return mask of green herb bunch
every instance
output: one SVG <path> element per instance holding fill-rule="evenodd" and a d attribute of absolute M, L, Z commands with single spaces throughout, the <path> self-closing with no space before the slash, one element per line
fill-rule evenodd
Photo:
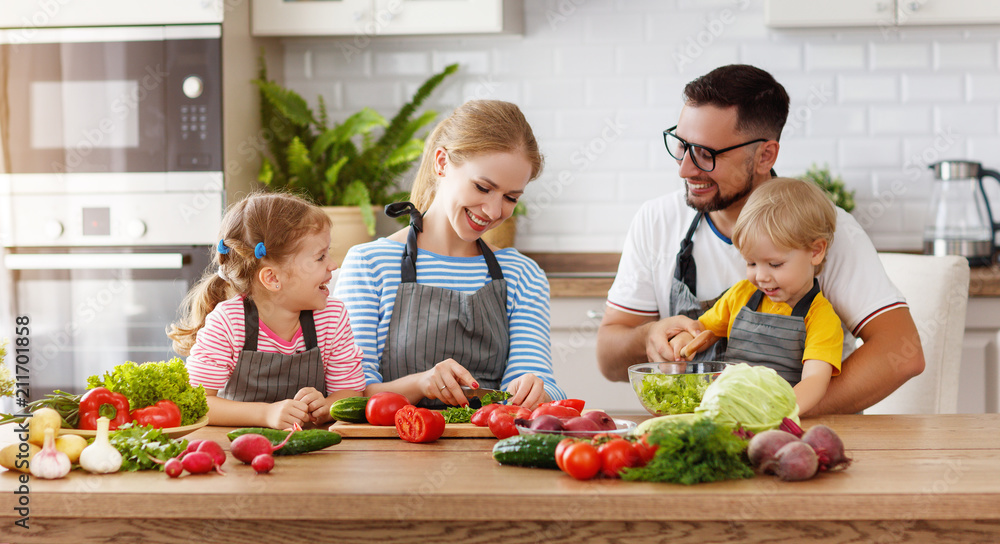
<path fill-rule="evenodd" d="M 163 465 L 150 459 L 155 458 L 162 462 L 177 456 L 187 448 L 188 443 L 186 439 L 178 440 L 172 439 L 160 429 L 149 426 L 136 426 L 132 423 L 126 423 L 110 434 L 109 439 L 110 444 L 117 449 L 122 456 L 121 471 L 133 471 L 154 469 L 163 471 Z"/>
<path fill-rule="evenodd" d="M 7 341 L 6 339 L 0 342 L 0 397 L 13 395 L 16 382 L 13 374 L 4 362 L 6 355 Z"/>
<path fill-rule="evenodd" d="M 114 392 L 121 393 L 127 397 L 132 409 L 144 408 L 164 399 L 173 401 L 181 411 L 182 418 L 181 425 L 190 425 L 208 413 L 208 406 L 203 386 L 192 387 L 189 383 L 189 376 L 183 361 L 176 357 L 168 361 L 137 364 L 131 361 L 118 365 L 102 376 L 90 376 L 87 381 L 88 389 L 102 386 Z"/>
<path fill-rule="evenodd" d="M 415 117 L 417 109 L 446 77 L 457 71 L 458 65 L 452 64 L 423 83 L 408 103 L 390 120 L 370 108 L 364 108 L 337 125 L 330 122 L 323 96 L 318 97 L 319 111 L 316 115 L 299 94 L 268 79 L 266 66 L 262 58 L 258 78 L 252 82 L 259 87 L 261 98 L 261 121 L 268 138 L 268 154 L 263 157 L 258 180 L 270 188 L 281 190 L 304 191 L 320 206 L 359 206 L 370 235 L 374 234 L 375 217 L 371 206 L 387 204 L 408 198 L 408 193 L 397 189 L 397 181 L 422 154 L 425 136 L 416 137 L 416 133 L 438 116 L 436 112 L 428 110 Z M 383 129 L 380 137 L 375 137 L 375 129 Z"/>
<path fill-rule="evenodd" d="M 828 166 L 819 167 L 814 163 L 800 179 L 814 182 L 822 188 L 836 205 L 848 212 L 852 212 L 856 205 L 854 200 L 855 190 L 847 190 L 845 184 L 841 178 L 832 176 Z"/>
<path fill-rule="evenodd" d="M 653 459 L 643 467 L 624 469 L 621 475 L 622 480 L 678 483 L 687 485 L 731 479 L 753 478 L 754 474 L 745 453 L 748 442 L 733 433 L 731 428 L 717 424 L 708 418 L 700 417 L 693 420 L 682 420 L 654 427 L 647 437 L 647 443 L 660 446 Z"/>

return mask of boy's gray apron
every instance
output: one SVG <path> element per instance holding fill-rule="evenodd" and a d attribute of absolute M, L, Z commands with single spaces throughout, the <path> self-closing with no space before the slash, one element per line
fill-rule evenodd
<path fill-rule="evenodd" d="M 771 314 L 757 311 L 763 299 L 764 293 L 758 289 L 749 299 L 745 307 L 741 308 L 733 322 L 726 359 L 735 360 L 766 366 L 775 370 L 793 386 L 801 380 L 804 346 L 806 335 L 804 320 L 815 297 L 820 291 L 818 281 L 814 279 L 813 287 L 795 306 L 790 316 Z"/>
<path fill-rule="evenodd" d="M 219 397 L 242 402 L 263 402 L 270 403 L 293 398 L 300 389 L 311 386 L 327 396 L 325 373 L 321 352 L 318 346 L 313 311 L 305 310 L 300 313 L 299 319 L 306 348 L 303 352 L 290 355 L 257 351 L 259 331 L 259 317 L 256 305 L 248 298 L 244 298 L 245 341 L 232 374 L 223 389 L 216 393 Z"/>
<path fill-rule="evenodd" d="M 498 389 L 507 364 L 510 344 L 506 306 L 507 296 L 507 283 L 495 256 L 481 239 L 477 242 L 486 262 L 492 280 L 472 294 L 416 283 L 417 234 L 422 230 L 422 216 L 409 202 L 387 205 L 386 212 L 391 218 L 410 213 L 411 225 L 401 263 L 401 279 L 398 287 L 385 345 L 380 362 L 380 372 L 386 382 L 429 369 L 445 359 L 452 358 L 468 370 L 475 378 L 481 388 Z M 446 406 L 441 401 L 424 398 L 418 406 L 440 408 Z"/>
<path fill-rule="evenodd" d="M 669 306 L 669 316 L 678 315 L 685 315 L 690 318 L 697 320 L 699 316 L 712 307 L 717 299 L 701 302 L 697 301 L 697 267 L 693 257 L 693 237 L 704 214 L 699 211 L 690 225 L 676 258 L 674 275 L 671 285 L 671 290 Z M 721 337 L 713 346 L 695 355 L 693 361 L 716 361 L 721 360 L 721 354 L 726 351 L 727 339 Z"/>

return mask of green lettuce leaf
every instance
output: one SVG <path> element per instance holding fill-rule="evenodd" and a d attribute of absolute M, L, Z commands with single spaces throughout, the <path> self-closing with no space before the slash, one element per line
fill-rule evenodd
<path fill-rule="evenodd" d="M 739 363 L 727 367 L 705 391 L 701 403 L 695 412 L 709 417 L 715 422 L 734 428 L 739 424 L 749 431 L 756 433 L 778 427 L 785 416 L 799 423 L 795 393 L 790 384 L 773 370 L 764 366 L 752 366 L 745 363 Z"/>

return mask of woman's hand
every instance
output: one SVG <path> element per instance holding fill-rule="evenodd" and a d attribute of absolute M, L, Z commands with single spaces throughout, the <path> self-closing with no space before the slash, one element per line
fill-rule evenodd
<path fill-rule="evenodd" d="M 307 404 L 301 400 L 289 399 L 268 404 L 265 416 L 266 426 L 275 429 L 287 429 L 297 424 L 301 425 L 310 420 Z"/>
<path fill-rule="evenodd" d="M 463 406 L 469 403 L 461 388 L 462 384 L 474 388 L 478 388 L 478 384 L 469 371 L 452 358 L 440 362 L 430 369 L 422 373 L 423 375 L 419 382 L 420 389 L 424 397 L 430 399 L 438 399 L 446 404 Z"/>
<path fill-rule="evenodd" d="M 522 406 L 530 410 L 534 410 L 537 406 L 543 402 L 547 402 L 551 400 L 544 388 L 544 382 L 537 376 L 530 373 L 526 373 L 513 380 L 507 390 L 512 396 L 508 401 L 510 404 Z"/>

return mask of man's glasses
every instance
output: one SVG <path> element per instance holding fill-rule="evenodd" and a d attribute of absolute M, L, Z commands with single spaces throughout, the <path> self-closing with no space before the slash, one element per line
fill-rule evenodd
<path fill-rule="evenodd" d="M 664 142 L 669 154 L 678 161 L 682 161 L 685 153 L 689 153 L 694 165 L 701 170 L 707 172 L 714 171 L 716 164 L 716 156 L 729 151 L 755 143 L 769 141 L 764 138 L 760 138 L 740 144 L 722 149 L 716 150 L 700 145 L 690 143 L 680 138 L 673 132 L 677 127 L 676 125 L 663 131 Z"/>

